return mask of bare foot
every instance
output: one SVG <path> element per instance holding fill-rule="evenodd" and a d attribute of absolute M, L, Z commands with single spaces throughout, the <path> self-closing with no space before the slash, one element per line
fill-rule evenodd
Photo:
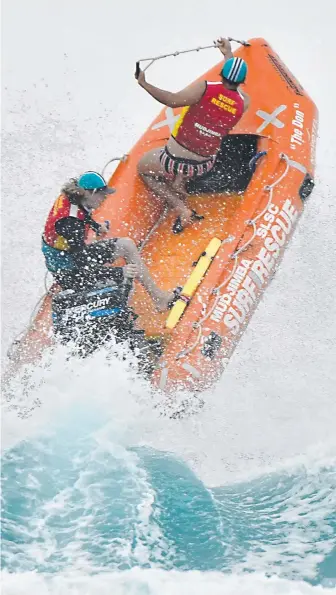
<path fill-rule="evenodd" d="M 182 226 L 185 227 L 193 222 L 193 211 L 189 209 L 187 209 L 180 214 L 180 218 Z"/>
<path fill-rule="evenodd" d="M 167 292 L 163 291 L 154 298 L 153 299 L 156 308 L 158 312 L 163 312 L 167 310 L 168 308 L 169 302 L 175 297 L 175 293 L 173 292 Z"/>

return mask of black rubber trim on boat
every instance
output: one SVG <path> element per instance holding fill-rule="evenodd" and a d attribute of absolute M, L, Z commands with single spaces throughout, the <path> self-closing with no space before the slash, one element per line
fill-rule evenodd
<path fill-rule="evenodd" d="M 267 155 L 267 151 L 259 151 L 249 162 L 249 166 L 250 170 L 254 173 L 256 169 L 257 163 L 258 162 L 260 158 Z"/>
<path fill-rule="evenodd" d="M 302 201 L 304 201 L 309 197 L 312 192 L 315 185 L 314 181 L 312 177 L 309 173 L 307 173 L 299 189 L 299 195 Z"/>
<path fill-rule="evenodd" d="M 213 331 L 212 330 L 207 338 L 204 343 L 201 352 L 203 356 L 209 359 L 213 359 L 220 348 L 222 344 L 222 337 Z"/>

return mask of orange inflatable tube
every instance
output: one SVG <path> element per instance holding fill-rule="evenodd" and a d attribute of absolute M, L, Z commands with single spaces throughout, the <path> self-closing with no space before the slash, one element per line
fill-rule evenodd
<path fill-rule="evenodd" d="M 179 300 L 169 313 L 157 314 L 151 299 L 138 283 L 129 304 L 138 315 L 137 326 L 145 331 L 147 339 L 154 337 L 161 342 L 162 352 L 151 378 L 153 385 L 167 392 L 182 388 L 201 392 L 219 378 L 275 271 L 303 210 L 305 201 L 313 187 L 318 120 L 317 108 L 300 84 L 264 39 L 251 39 L 248 47 L 242 47 L 235 53 L 247 61 L 249 70 L 245 88 L 251 99 L 250 107 L 234 130 L 224 141 L 214 169 L 197 182 L 190 182 L 188 202 L 205 218 L 176 235 L 171 232 L 176 213 L 165 213 L 163 203 L 147 189 L 137 175 L 137 164 L 141 156 L 150 149 L 164 145 L 181 109 L 163 109 L 123 162 L 119 164 L 109 183 L 117 188 L 117 193 L 107 199 L 95 216 L 98 221 L 111 220 L 110 237 L 128 236 L 134 239 L 157 284 L 165 290 L 183 286 L 183 300 Z M 21 343 L 20 350 L 25 359 L 34 358 L 52 341 L 50 299 L 47 295 L 32 326 Z M 200 78 L 219 81 L 219 63 Z"/>

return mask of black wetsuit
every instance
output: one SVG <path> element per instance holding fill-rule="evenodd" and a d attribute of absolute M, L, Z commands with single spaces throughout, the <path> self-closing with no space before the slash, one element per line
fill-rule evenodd
<path fill-rule="evenodd" d="M 69 289 L 82 290 L 104 284 L 108 285 L 109 281 L 113 280 L 120 283 L 123 279 L 123 271 L 121 267 L 112 267 L 103 266 L 108 263 L 112 263 L 115 258 L 115 246 L 118 238 L 97 241 L 90 244 L 85 244 L 85 227 L 88 223 L 94 231 L 99 232 L 101 226 L 94 221 L 88 212 L 86 219 L 82 220 L 72 217 L 63 218 L 57 221 L 55 225 L 57 234 L 65 238 L 69 247 L 68 253 L 71 257 L 74 263 L 74 267 L 68 270 L 61 269 L 53 273 L 55 280 L 61 285 L 62 289 Z"/>

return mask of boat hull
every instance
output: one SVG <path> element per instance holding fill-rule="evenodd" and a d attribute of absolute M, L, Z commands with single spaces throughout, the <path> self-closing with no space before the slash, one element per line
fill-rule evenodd
<path fill-rule="evenodd" d="M 110 237 L 132 237 L 158 285 L 167 290 L 186 284 L 203 252 L 215 237 L 222 242 L 208 268 L 203 273 L 189 302 L 173 328 L 167 322 L 167 313 L 158 314 L 150 298 L 137 282 L 130 304 L 138 316 L 137 323 L 148 339 L 158 338 L 162 341 L 163 352 L 151 377 L 154 386 L 168 393 L 180 388 L 199 392 L 215 383 L 221 375 L 273 275 L 290 240 L 313 186 L 318 120 L 317 107 L 279 57 L 264 39 L 251 39 L 249 47 L 242 47 L 235 53 L 248 61 L 249 72 L 245 89 L 251 98 L 250 107 L 224 144 L 217 168 L 195 186 L 191 184 L 188 204 L 205 217 L 179 235 L 172 234 L 172 227 L 176 214 L 164 211 L 164 205 L 143 183 L 137 174 L 137 163 L 145 152 L 165 145 L 180 110 L 163 109 L 125 159 L 119 165 L 109 181 L 117 190 L 116 194 L 108 198 L 94 216 L 98 221 L 111 220 Z M 50 299 L 48 295 L 21 345 L 22 351 L 34 358 L 52 341 Z M 219 81 L 219 64 L 199 78 Z M 232 164 L 234 174 L 228 176 Z"/>

